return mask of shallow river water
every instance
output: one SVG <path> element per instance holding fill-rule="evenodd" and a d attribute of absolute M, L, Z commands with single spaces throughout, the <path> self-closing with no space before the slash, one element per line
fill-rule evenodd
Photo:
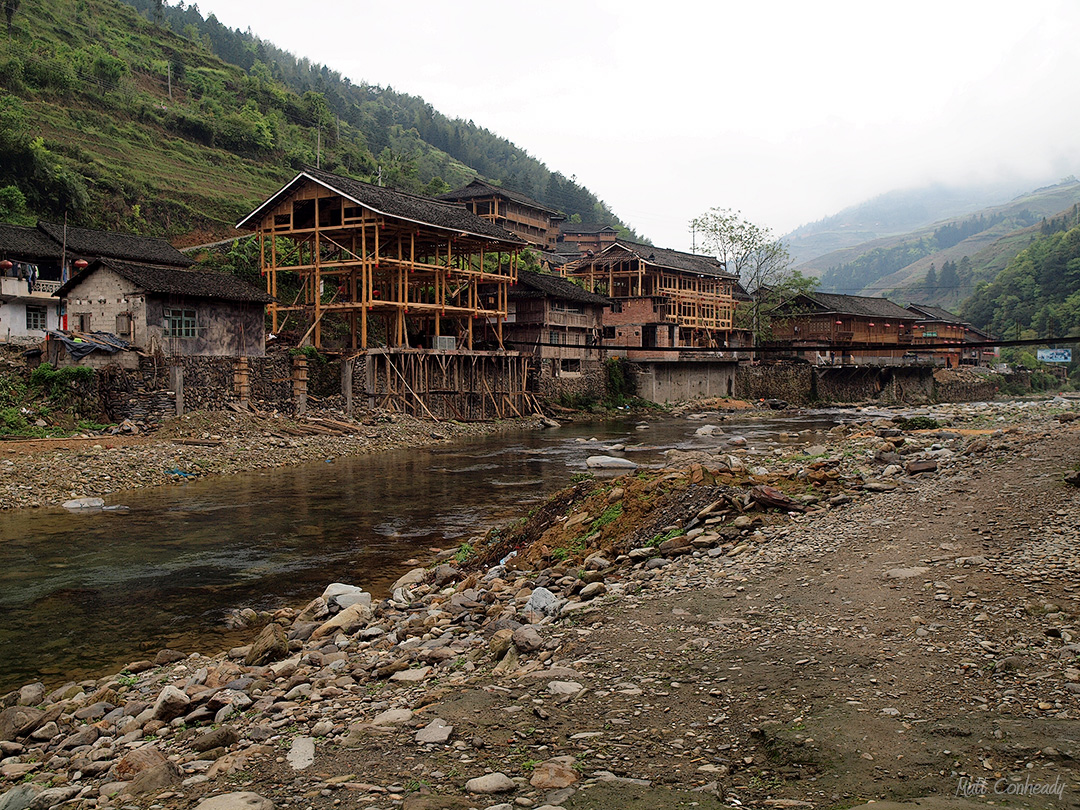
<path fill-rule="evenodd" d="M 447 547 L 524 514 L 528 506 L 569 483 L 573 474 L 584 470 L 586 456 L 604 453 L 603 446 L 618 442 L 628 445 L 620 454 L 642 465 L 661 465 L 667 448 L 717 447 L 736 434 L 746 437 L 754 451 L 769 452 L 778 444 L 813 444 L 836 418 L 820 414 L 785 418 L 711 420 L 723 428 L 725 436 L 695 437 L 703 421 L 663 419 L 640 431 L 628 420 L 571 425 L 554 430 L 505 433 L 480 439 L 204 480 L 178 486 L 132 491 L 108 498 L 106 503 L 130 506 L 128 513 L 71 514 L 60 508 L 0 512 L 0 692 L 39 678 L 49 684 L 116 671 L 127 662 L 152 656 L 162 647 L 210 652 L 248 641 L 252 631 L 226 631 L 222 621 L 230 609 L 301 605 L 334 580 L 360 585 L 380 597 L 406 568 L 405 561 L 434 547 Z"/>

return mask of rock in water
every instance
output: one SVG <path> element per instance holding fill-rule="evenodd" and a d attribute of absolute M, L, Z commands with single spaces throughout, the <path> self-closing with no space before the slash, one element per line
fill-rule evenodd
<path fill-rule="evenodd" d="M 77 512 L 85 512 L 100 511 L 104 506 L 104 499 L 93 497 L 85 497 L 69 500 L 63 503 L 62 507 L 70 511 Z"/>
<path fill-rule="evenodd" d="M 639 466 L 630 460 L 622 458 L 609 456 L 591 456 L 586 459 L 586 467 L 598 469 L 635 469 Z"/>

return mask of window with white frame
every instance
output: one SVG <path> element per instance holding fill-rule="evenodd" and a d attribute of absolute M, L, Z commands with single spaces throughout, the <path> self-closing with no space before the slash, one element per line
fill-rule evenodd
<path fill-rule="evenodd" d="M 197 336 L 196 310 L 192 309 L 166 308 L 164 312 L 164 337 L 193 338 Z"/>

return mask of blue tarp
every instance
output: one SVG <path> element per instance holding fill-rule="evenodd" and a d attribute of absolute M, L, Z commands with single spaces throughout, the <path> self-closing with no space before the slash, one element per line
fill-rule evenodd
<path fill-rule="evenodd" d="M 95 351 L 100 351 L 111 354 L 130 348 L 130 343 L 110 333 L 94 331 L 90 333 L 72 332 L 64 332 L 51 329 L 48 333 L 49 339 L 60 341 L 74 359 L 80 359 Z"/>

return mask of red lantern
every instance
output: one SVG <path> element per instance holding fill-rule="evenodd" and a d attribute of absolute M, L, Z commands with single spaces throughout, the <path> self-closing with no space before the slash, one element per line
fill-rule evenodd
<path fill-rule="evenodd" d="M 8 260 L 0 261 L 0 270 L 5 271 L 9 270 L 13 267 L 13 263 Z"/>
<path fill-rule="evenodd" d="M 842 326 L 843 324 L 844 323 L 840 320 L 835 321 L 835 325 Z"/>
<path fill-rule="evenodd" d="M 873 322 L 869 322 L 869 327 L 874 327 L 875 325 L 875 323 Z"/>
<path fill-rule="evenodd" d="M 80 259 L 75 262 L 74 265 L 80 271 L 84 269 L 88 266 L 88 261 Z"/>

